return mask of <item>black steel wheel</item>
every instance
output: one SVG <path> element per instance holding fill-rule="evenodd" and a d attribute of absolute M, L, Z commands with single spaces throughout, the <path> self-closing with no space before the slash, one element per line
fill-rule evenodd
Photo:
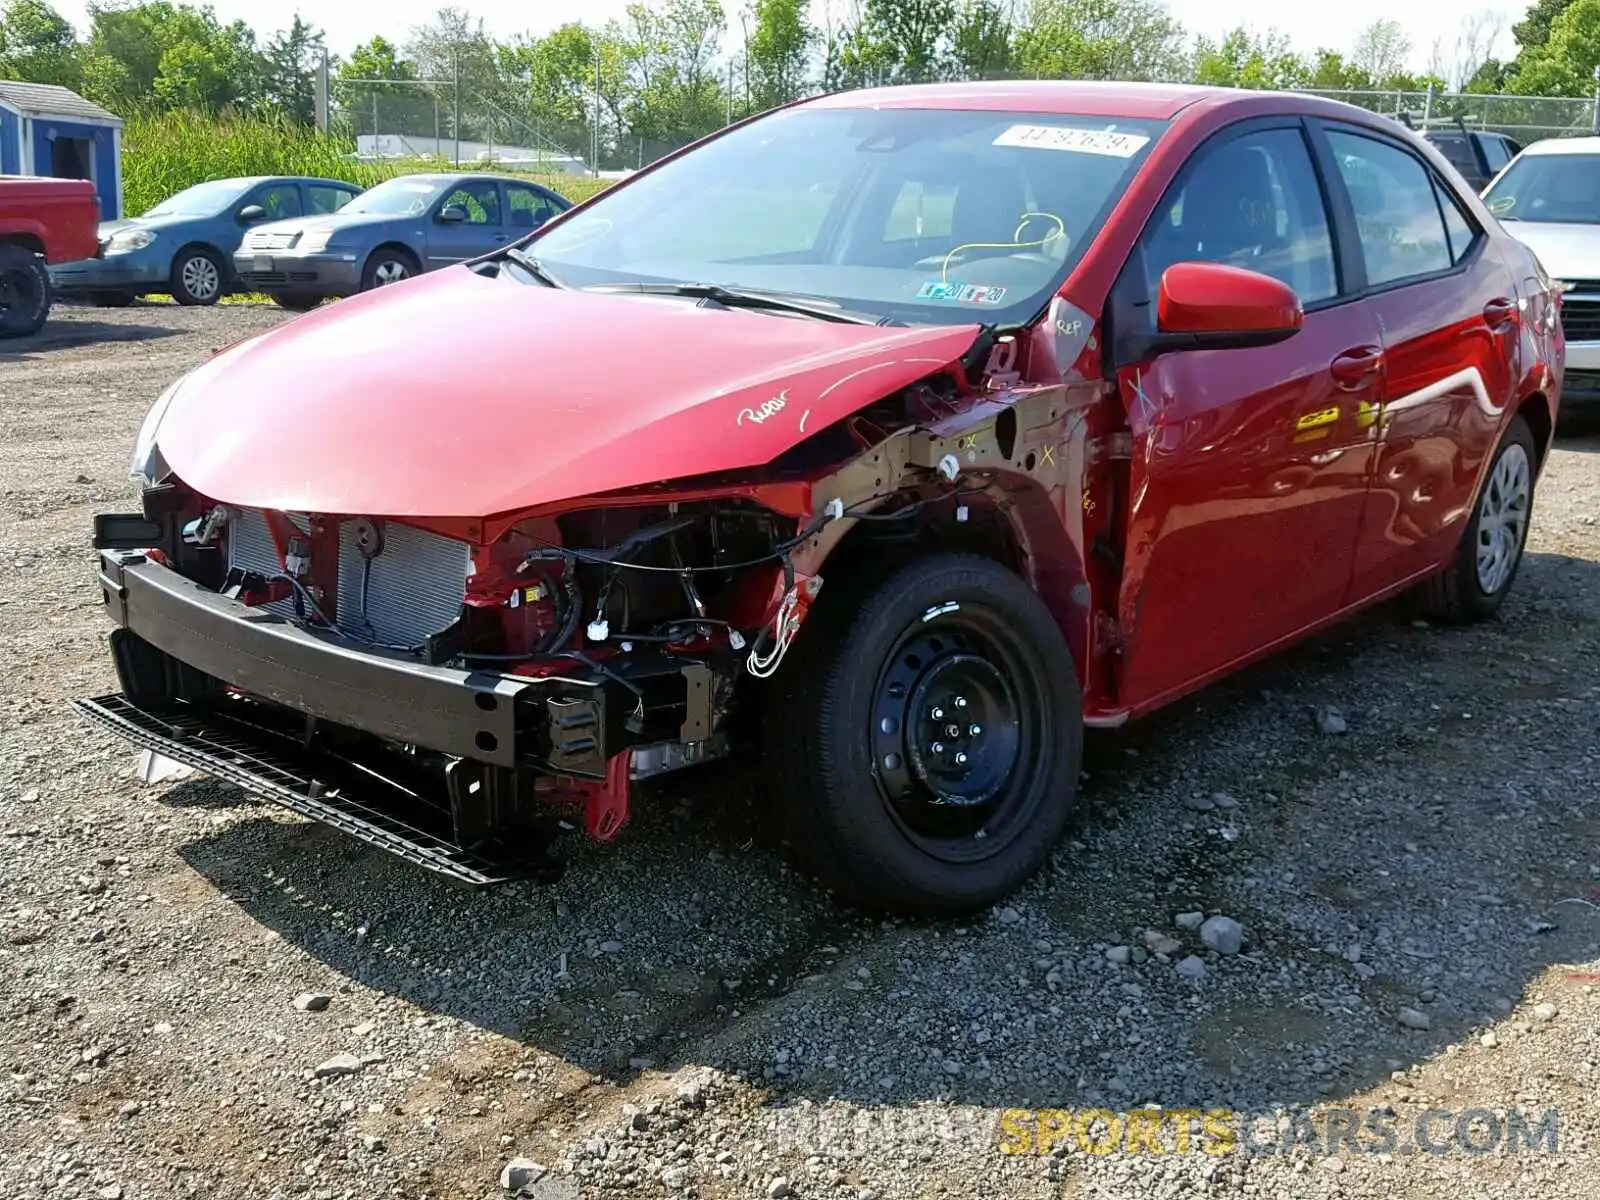
<path fill-rule="evenodd" d="M 42 258 L 27 247 L 13 244 L 0 244 L 0 337 L 29 336 L 39 331 L 47 319 L 51 304 L 51 288 L 49 275 Z"/>
<path fill-rule="evenodd" d="M 1064 828 L 1075 793 L 1081 750 L 1080 692 L 1076 666 L 1053 615 L 1022 579 L 992 560 L 966 555 L 943 555 L 911 563 L 865 596 L 813 614 L 801 636 L 813 643 L 790 664 L 767 733 L 790 795 L 794 843 L 808 866 L 847 900 L 870 907 L 917 915 L 953 915 L 986 907 L 1018 887 L 1042 864 Z"/>

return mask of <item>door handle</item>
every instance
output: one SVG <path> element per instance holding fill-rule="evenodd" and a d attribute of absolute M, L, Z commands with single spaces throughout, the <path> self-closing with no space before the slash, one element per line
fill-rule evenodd
<path fill-rule="evenodd" d="M 1336 357 L 1330 365 L 1330 371 L 1337 385 L 1346 390 L 1356 390 L 1364 386 L 1379 370 L 1383 363 L 1384 355 L 1381 347 L 1369 345 L 1347 350 Z"/>
<path fill-rule="evenodd" d="M 1516 323 L 1519 317 L 1519 312 L 1516 302 L 1507 298 L 1501 297 L 1490 300 L 1485 306 L 1483 311 L 1484 319 L 1491 330 L 1501 330 Z"/>

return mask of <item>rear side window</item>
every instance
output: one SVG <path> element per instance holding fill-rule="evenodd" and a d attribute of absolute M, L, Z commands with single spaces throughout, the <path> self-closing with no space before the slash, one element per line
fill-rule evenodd
<path fill-rule="evenodd" d="M 1479 167 L 1465 134 L 1433 134 L 1429 139 L 1451 164 L 1468 176 L 1478 173 Z"/>
<path fill-rule="evenodd" d="M 1470 252 L 1477 239 L 1478 232 L 1464 213 L 1449 188 L 1435 179 L 1434 184 L 1440 209 L 1443 216 L 1453 263 L 1460 263 Z"/>
<path fill-rule="evenodd" d="M 1212 261 L 1241 267 L 1271 276 L 1292 287 L 1304 304 L 1332 297 L 1337 290 L 1333 251 L 1326 212 L 1305 141 L 1298 129 L 1271 129 L 1240 136 L 1219 145 L 1204 148 L 1176 192 L 1168 192 L 1146 233 L 1145 254 L 1152 292 L 1166 267 L 1180 261 Z"/>
<path fill-rule="evenodd" d="M 1339 172 L 1351 199 L 1370 286 L 1380 286 L 1449 269 L 1455 261 L 1431 175 L 1419 159 L 1390 143 L 1366 136 L 1330 130 L 1328 134 Z"/>
<path fill-rule="evenodd" d="M 1504 139 L 1497 136 L 1485 135 L 1480 140 L 1486 162 L 1491 173 L 1496 173 L 1509 163 L 1511 155 Z"/>
<path fill-rule="evenodd" d="M 316 214 L 324 214 L 338 211 L 354 197 L 354 191 L 330 186 L 313 184 L 306 187 L 310 212 Z"/>

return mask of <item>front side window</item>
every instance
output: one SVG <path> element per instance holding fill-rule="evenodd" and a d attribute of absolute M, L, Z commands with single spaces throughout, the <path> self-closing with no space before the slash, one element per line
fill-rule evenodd
<path fill-rule="evenodd" d="M 476 225 L 497 225 L 501 223 L 498 185 L 490 181 L 474 181 L 459 185 L 448 193 L 442 201 L 441 210 L 452 207 L 464 210 L 466 214 L 466 223 Z"/>
<path fill-rule="evenodd" d="M 1581 153 L 1555 153 L 1551 154 L 1524 154 L 1504 172 L 1483 195 L 1491 212 L 1503 221 L 1515 220 L 1557 223 L 1600 224 L 1600 155 Z"/>
<path fill-rule="evenodd" d="M 259 205 L 266 211 L 266 220 L 276 220 L 297 217 L 303 214 L 298 186 L 290 184 L 277 184 L 264 188 L 253 197 L 252 203 Z"/>
<path fill-rule="evenodd" d="M 1218 146 L 1203 148 L 1176 191 L 1166 195 L 1146 234 L 1145 257 L 1152 295 L 1163 270 L 1181 261 L 1208 261 L 1241 267 L 1268 275 L 1292 287 L 1305 305 L 1334 296 L 1337 289 L 1333 248 L 1327 217 L 1306 143 L 1297 129 L 1273 129 L 1239 136 Z"/>
<path fill-rule="evenodd" d="M 1390 143 L 1362 135 L 1331 130 L 1328 134 L 1339 173 L 1350 196 L 1369 286 L 1380 286 L 1449 269 L 1455 262 L 1431 176 L 1420 159 Z"/>
<path fill-rule="evenodd" d="M 803 107 L 775 113 L 728 133 L 596 199 L 584 211 L 541 234 L 530 249 L 561 282 L 578 288 L 646 283 L 699 283 L 800 296 L 907 323 L 1018 325 L 1035 317 L 1107 222 L 1107 215 L 1165 127 L 1164 122 L 987 111 Z"/>

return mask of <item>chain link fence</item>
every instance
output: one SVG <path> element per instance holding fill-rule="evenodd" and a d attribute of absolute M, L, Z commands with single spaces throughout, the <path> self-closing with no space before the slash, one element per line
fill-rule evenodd
<path fill-rule="evenodd" d="M 356 142 L 358 156 L 369 161 L 431 160 L 464 166 L 493 165 L 543 173 L 619 174 L 642 167 L 699 136 L 655 137 L 631 129 L 621 113 L 600 106 L 585 112 L 581 119 L 557 119 L 534 104 L 503 95 L 492 97 L 465 80 L 346 80 L 331 86 L 330 126 Z M 1539 139 L 1592 134 L 1600 120 L 1595 98 L 1523 96 L 1422 91 L 1304 89 L 1308 92 L 1411 122 L 1418 129 L 1455 124 L 1502 133 L 1525 145 Z M 700 134 L 711 133 L 724 123 L 719 113 Z"/>
<path fill-rule="evenodd" d="M 359 158 L 370 161 L 431 160 L 461 166 L 500 166 L 541 173 L 582 173 L 592 170 L 589 131 L 585 125 L 543 121 L 537 109 L 517 113 L 466 82 L 451 80 L 369 80 L 339 80 L 331 89 L 330 129 L 354 140 Z"/>
<path fill-rule="evenodd" d="M 1309 93 L 1344 102 L 1397 118 L 1409 118 L 1418 129 L 1460 122 L 1468 127 L 1501 133 L 1524 145 L 1541 139 L 1595 134 L 1598 111 L 1595 98 L 1543 97 L 1427 91 L 1369 91 L 1306 89 Z"/>

